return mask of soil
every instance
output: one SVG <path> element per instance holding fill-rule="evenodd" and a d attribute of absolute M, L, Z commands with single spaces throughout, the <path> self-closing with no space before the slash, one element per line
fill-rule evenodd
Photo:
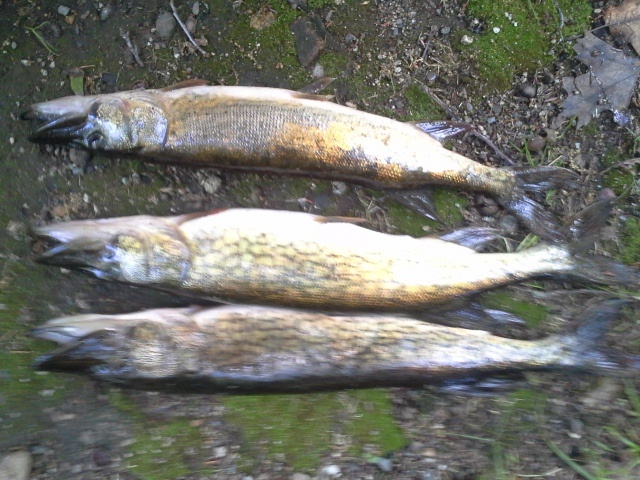
<path fill-rule="evenodd" d="M 515 247 L 528 235 L 493 200 L 482 195 L 438 190 L 438 207 L 446 225 L 429 221 L 394 203 L 384 194 L 356 186 L 322 181 L 152 164 L 27 142 L 27 126 L 17 118 L 28 104 L 71 94 L 70 72 L 80 70 L 86 95 L 140 87 L 163 87 L 188 78 L 204 78 L 215 84 L 252 85 L 298 89 L 315 81 L 313 71 L 337 77 L 328 89 L 340 103 L 403 120 L 444 118 L 471 123 L 479 133 L 448 141 L 448 146 L 471 158 L 498 167 L 508 163 L 565 165 L 581 175 L 580 188 L 536 197 L 550 210 L 565 219 L 594 201 L 605 186 L 621 197 L 594 250 L 598 253 L 639 265 L 637 155 L 637 93 L 630 104 L 631 123 L 620 127 L 606 111 L 584 128 L 550 128 L 564 100 L 561 77 L 585 72 L 571 54 L 571 40 L 550 27 L 555 43 L 534 68 L 508 65 L 515 73 L 506 87 L 499 87 L 460 40 L 491 34 L 482 20 L 467 12 L 467 3 L 408 0 L 269 2 L 186 2 L 176 6 L 182 19 L 196 24 L 193 36 L 210 56 L 200 55 L 177 26 L 166 39 L 159 37 L 155 20 L 171 6 L 157 1 L 67 2 L 59 14 L 60 2 L 0 1 L 0 85 L 0 291 L 0 459 L 11 450 L 30 451 L 29 479 L 303 479 L 308 478 L 448 480 L 504 478 L 639 478 L 640 451 L 638 381 L 551 373 L 526 376 L 530 386 L 502 395 L 486 397 L 397 389 L 306 395 L 252 397 L 186 396 L 117 390 L 80 377 L 34 373 L 30 363 L 52 345 L 28 338 L 28 330 L 54 316 L 89 312 L 112 313 L 153 307 L 189 305 L 193 300 L 130 286 L 106 283 L 71 272 L 39 266 L 33 262 L 27 226 L 70 219 L 139 214 L 173 214 L 232 206 L 288 209 L 368 218 L 373 228 L 394 233 L 435 233 L 469 224 L 507 229 Z M 540 281 L 507 289 L 492 299 L 508 310 L 519 304 L 526 320 L 542 311 L 544 321 L 508 333 L 523 338 L 537 338 L 574 327 L 584 306 L 611 297 L 629 298 L 630 304 L 603 343 L 624 354 L 639 354 L 639 315 L 637 285 L 618 289 Z M 313 17 L 321 57 L 302 68 L 288 25 L 300 17 Z M 588 22 L 599 22 L 604 2 L 595 2 Z M 546 2 L 547 22 L 556 24 L 554 2 Z M 139 65 L 123 37 L 127 33 L 144 66 Z M 488 137 L 500 153 L 480 137 Z"/>

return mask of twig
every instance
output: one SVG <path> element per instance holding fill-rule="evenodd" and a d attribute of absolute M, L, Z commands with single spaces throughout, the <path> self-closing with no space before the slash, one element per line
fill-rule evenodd
<path fill-rule="evenodd" d="M 505 154 L 487 137 L 483 135 L 477 130 L 474 127 L 468 134 L 473 135 L 478 138 L 485 142 L 488 146 L 494 150 L 494 151 L 499 157 L 510 165 L 514 165 L 514 161 Z"/>
<path fill-rule="evenodd" d="M 32 32 L 37 39 L 47 50 L 51 55 L 58 55 L 57 51 L 49 44 L 37 30 L 49 22 L 46 21 L 36 27 L 24 27 L 28 30 Z"/>
<path fill-rule="evenodd" d="M 563 35 L 562 30 L 564 28 L 565 22 L 564 15 L 560 7 L 558 0 L 554 0 L 554 3 L 557 11 L 560 17 L 560 25 L 558 28 L 560 36 L 560 41 L 564 40 L 563 39 Z"/>
<path fill-rule="evenodd" d="M 173 15 L 182 29 L 184 33 L 185 33 L 189 40 L 195 47 L 203 56 L 207 57 L 210 55 L 202 49 L 195 41 L 189 32 L 186 26 L 179 17 L 175 6 L 173 0 L 171 0 L 170 5 L 172 9 Z"/>
<path fill-rule="evenodd" d="M 138 53 L 138 49 L 132 44 L 129 31 L 125 31 L 122 29 L 120 29 L 120 33 L 121 37 L 125 40 L 127 46 L 133 55 L 136 62 L 139 66 L 143 68 L 145 66 Z"/>

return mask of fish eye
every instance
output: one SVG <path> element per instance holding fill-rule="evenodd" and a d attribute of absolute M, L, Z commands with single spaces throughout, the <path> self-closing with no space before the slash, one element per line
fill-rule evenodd
<path fill-rule="evenodd" d="M 86 143 L 88 148 L 95 149 L 103 149 L 106 147 L 106 143 L 104 135 L 100 131 L 95 131 L 91 133 L 86 137 Z"/>

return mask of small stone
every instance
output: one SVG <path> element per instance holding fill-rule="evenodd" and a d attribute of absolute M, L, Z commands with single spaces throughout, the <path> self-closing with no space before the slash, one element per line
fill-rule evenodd
<path fill-rule="evenodd" d="M 492 116 L 487 118 L 487 124 L 490 125 L 494 124 L 496 122 L 496 118 Z"/>
<path fill-rule="evenodd" d="M 516 218 L 512 215 L 506 215 L 499 219 L 498 224 L 499 228 L 504 235 L 509 236 L 515 234 L 517 230 L 518 226 L 518 222 Z"/>
<path fill-rule="evenodd" d="M 547 143 L 547 139 L 539 135 L 536 135 L 527 142 L 527 147 L 530 152 L 535 153 L 542 151 Z"/>
<path fill-rule="evenodd" d="M 57 10 L 58 13 L 64 16 L 67 16 L 71 11 L 72 10 L 68 7 L 63 5 L 60 5 Z"/>
<path fill-rule="evenodd" d="M 440 31 L 441 34 L 443 35 L 447 35 L 451 32 L 451 28 L 448 26 L 444 26 Z"/>
<path fill-rule="evenodd" d="M 171 12 L 163 11 L 158 17 L 156 21 L 156 32 L 160 38 L 166 40 L 170 38 L 173 34 L 175 30 L 176 26 L 176 21 L 174 17 Z"/>
<path fill-rule="evenodd" d="M 220 187 L 223 181 L 218 177 L 213 174 L 202 181 L 202 185 L 204 190 L 207 194 L 211 195 L 217 192 Z"/>
<path fill-rule="evenodd" d="M 493 30 L 494 33 L 496 34 L 500 33 L 501 29 L 498 27 L 494 27 Z"/>
<path fill-rule="evenodd" d="M 464 45 L 469 45 L 473 43 L 473 38 L 467 35 L 463 35 L 461 39 L 460 38 L 460 43 Z"/>
<path fill-rule="evenodd" d="M 224 458 L 227 454 L 227 447 L 223 446 L 222 447 L 218 447 L 214 448 L 214 458 L 217 459 Z"/>
<path fill-rule="evenodd" d="M 341 470 L 339 466 L 337 465 L 328 465 L 322 469 L 321 473 L 328 476 L 333 477 L 337 477 L 341 474 Z"/>
<path fill-rule="evenodd" d="M 115 7 L 113 4 L 109 3 L 100 8 L 99 17 L 100 21 L 104 22 L 108 20 L 112 16 L 115 11 Z"/>
<path fill-rule="evenodd" d="M 384 457 L 375 457 L 372 463 L 374 463 L 384 472 L 391 472 L 393 468 L 393 463 L 391 459 Z"/>
<path fill-rule="evenodd" d="M 194 33 L 196 29 L 197 23 L 197 21 L 195 17 L 191 16 L 189 16 L 185 22 L 185 28 L 186 26 L 188 32 L 190 33 Z"/>
<path fill-rule="evenodd" d="M 28 451 L 18 451 L 7 454 L 0 462 L 0 480 L 28 480 L 30 475 L 32 462 L 31 455 Z"/>
<path fill-rule="evenodd" d="M 336 195 L 342 195 L 346 193 L 348 189 L 348 187 L 347 183 L 340 181 L 333 181 L 331 182 L 332 186 L 332 192 Z"/>
<path fill-rule="evenodd" d="M 195 17 L 196 16 L 199 14 L 200 10 L 200 3 L 198 0 L 196 1 L 195 1 L 192 7 L 192 13 Z"/>
<path fill-rule="evenodd" d="M 311 480 L 311 478 L 309 475 L 302 473 L 294 473 L 290 478 L 290 480 Z"/>
<path fill-rule="evenodd" d="M 298 58 L 302 66 L 306 67 L 316 60 L 326 46 L 328 33 L 321 18 L 318 15 L 312 14 L 308 16 L 299 18 L 290 25 L 290 29 L 293 34 Z"/>
<path fill-rule="evenodd" d="M 316 64 L 313 70 L 313 77 L 316 78 L 321 78 L 325 77 L 325 72 L 324 68 L 321 64 L 317 63 Z"/>
<path fill-rule="evenodd" d="M 527 98 L 533 98 L 536 96 L 537 92 L 537 88 L 530 84 L 527 83 L 520 85 L 517 91 L 517 95 Z"/>
<path fill-rule="evenodd" d="M 356 41 L 357 39 L 358 38 L 354 35 L 350 33 L 347 33 L 345 36 L 345 42 L 347 43 L 351 43 Z"/>

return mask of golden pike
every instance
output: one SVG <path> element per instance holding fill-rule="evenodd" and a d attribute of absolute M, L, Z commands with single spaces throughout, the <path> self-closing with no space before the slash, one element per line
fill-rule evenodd
<path fill-rule="evenodd" d="M 256 87 L 202 86 L 182 87 L 178 86 L 160 90 L 139 90 L 83 97 L 74 96 L 32 105 L 21 117 L 33 123 L 32 141 L 59 143 L 91 150 L 131 154 L 161 162 L 183 163 L 201 166 L 304 175 L 345 180 L 380 188 L 411 189 L 433 184 L 449 186 L 491 194 L 535 233 L 543 238 L 556 239 L 557 220 L 539 204 L 524 195 L 524 191 L 542 191 L 574 183 L 575 173 L 556 167 L 488 167 L 447 149 L 415 124 L 408 124 L 332 103 L 326 97 L 279 89 Z"/>
<path fill-rule="evenodd" d="M 36 256 L 39 262 L 77 269 L 104 279 L 158 288 L 230 303 L 258 304 L 330 311 L 393 312 L 424 312 L 489 289 L 543 276 L 560 277 L 609 284 L 638 284 L 638 274 L 631 269 L 602 257 L 573 254 L 567 246 L 544 244 L 515 253 L 478 253 L 472 249 L 436 238 L 416 238 L 377 232 L 343 221 L 300 212 L 248 209 L 228 209 L 211 212 L 168 217 L 138 216 L 106 219 L 70 221 L 33 228 L 33 235 L 44 242 L 46 250 Z M 576 219 L 570 232 L 578 236 L 581 227 L 593 228 L 592 214 L 599 217 L 611 202 L 601 202 L 586 210 L 586 214 Z"/>
<path fill-rule="evenodd" d="M 523 341 L 494 336 L 487 332 L 438 326 L 414 319 L 382 316 L 339 316 L 274 308 L 227 306 L 205 309 L 159 309 L 119 315 L 87 314 L 51 320 L 33 332 L 34 336 L 59 342 L 63 347 L 36 360 L 37 367 L 45 370 L 83 372 L 105 381 L 132 388 L 197 393 L 234 393 L 295 392 L 376 387 L 420 387 L 433 384 L 455 391 L 482 386 L 481 379 L 526 371 L 565 370 L 624 376 L 638 374 L 639 358 L 601 350 L 599 344 L 606 325 L 624 302 L 614 300 L 601 303 L 583 313 L 583 325 L 576 333 L 552 336 L 541 340 Z"/>

